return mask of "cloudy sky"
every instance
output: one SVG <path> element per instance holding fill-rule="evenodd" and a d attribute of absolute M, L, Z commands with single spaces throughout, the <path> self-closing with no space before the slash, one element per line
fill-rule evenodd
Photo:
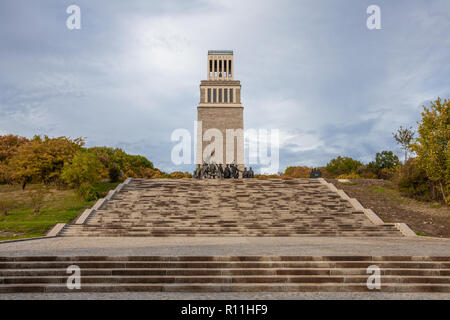
<path fill-rule="evenodd" d="M 164 171 L 190 170 L 191 166 L 176 167 L 171 161 L 171 151 L 175 143 L 170 141 L 171 132 L 179 127 L 193 130 L 199 96 L 199 82 L 206 77 L 206 58 L 208 49 L 229 49 L 235 52 L 235 78 L 241 80 L 245 129 L 280 129 L 280 171 L 291 165 L 323 166 L 336 155 L 347 155 L 367 163 L 381 150 L 398 150 L 391 133 L 400 126 L 414 126 L 419 117 L 422 105 L 439 96 L 450 98 L 450 0 L 417 1 L 357 0 L 196 1 L 100 0 L 0 0 L 0 134 L 11 133 L 29 137 L 39 133 L 54 136 L 86 137 L 88 146 L 104 145 L 123 148 L 128 153 L 145 155 Z M 367 7 L 373 3 L 381 8 L 381 30 L 370 30 L 366 27 Z M 81 30 L 68 30 L 66 8 L 73 3 L 81 7 Z"/>

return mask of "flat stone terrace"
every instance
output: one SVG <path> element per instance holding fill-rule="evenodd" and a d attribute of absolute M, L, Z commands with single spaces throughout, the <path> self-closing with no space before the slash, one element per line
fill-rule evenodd
<path fill-rule="evenodd" d="M 440 239 L 425 237 L 416 237 L 412 238 L 404 237 L 299 237 L 214 237 L 172 237 L 168 238 L 156 237 L 57 237 L 53 238 L 32 240 L 16 242 L 0 242 L 0 256 L 78 256 L 83 255 L 96 256 L 137 256 L 141 255 L 168 256 L 227 256 L 250 255 L 274 255 L 285 256 L 294 255 L 317 256 L 353 255 L 372 256 L 450 256 L 450 239 Z"/>

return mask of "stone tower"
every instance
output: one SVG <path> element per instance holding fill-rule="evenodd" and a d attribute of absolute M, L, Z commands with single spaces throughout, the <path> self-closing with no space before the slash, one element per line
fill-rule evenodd
<path fill-rule="evenodd" d="M 207 66 L 207 80 L 201 81 L 200 88 L 200 102 L 197 109 L 198 113 L 196 156 L 196 164 L 210 161 L 219 164 L 230 164 L 234 162 L 243 170 L 244 164 L 244 144 L 243 107 L 241 103 L 241 86 L 240 81 L 234 79 L 234 60 L 233 51 L 208 51 Z"/>

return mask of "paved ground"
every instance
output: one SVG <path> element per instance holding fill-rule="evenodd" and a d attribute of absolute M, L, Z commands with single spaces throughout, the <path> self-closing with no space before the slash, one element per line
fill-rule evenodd
<path fill-rule="evenodd" d="M 413 238 L 321 238 L 317 237 L 313 238 L 199 238 L 195 237 L 181 238 L 75 238 L 67 238 L 60 237 L 46 239 L 4 243 L 0 243 L 0 256 L 19 256 L 58 255 L 63 256 L 86 255 L 310 255 L 314 256 L 333 255 L 370 255 L 377 256 L 400 255 L 444 256 L 450 256 L 450 239 L 437 239 L 421 237 Z M 14 294 L 0 294 L 0 300 L 21 299 L 93 299 L 97 300 L 110 299 L 154 299 L 158 300 L 183 299 L 197 300 L 212 299 L 222 300 L 253 299 L 292 299 L 296 300 L 345 299 L 437 299 L 450 300 L 450 294 L 399 293 L 395 294 L 389 293 L 284 293 L 166 293 L 75 293 L 67 294 L 42 294 L 38 293 Z"/>
<path fill-rule="evenodd" d="M 381 300 L 408 300 L 412 299 L 417 300 L 450 300 L 450 294 L 446 293 L 344 293 L 280 293 L 275 293 L 69 293 L 46 294 L 36 293 L 8 294 L 0 294 L 0 300 L 16 300 L 20 299 L 45 300 L 108 300 L 112 299 L 117 300 L 125 299 L 130 300 L 207 300 L 211 299 L 216 300 L 225 300 L 229 301 L 234 300 Z"/>
<path fill-rule="evenodd" d="M 6 243 L 0 243 L 0 256 L 17 256 L 60 255 L 64 256 L 85 255 L 307 255 L 314 256 L 337 255 L 371 255 L 376 256 L 399 255 L 444 256 L 450 256 L 450 239 L 439 239 L 422 237 L 406 238 L 357 238 L 353 237 L 343 238 L 332 237 L 328 238 L 317 237 L 307 238 L 257 238 L 253 237 L 247 238 L 199 238 L 195 237 L 179 238 L 126 238 L 122 237 L 112 238 L 81 238 L 73 237 L 67 238 L 59 237 L 46 239 Z"/>

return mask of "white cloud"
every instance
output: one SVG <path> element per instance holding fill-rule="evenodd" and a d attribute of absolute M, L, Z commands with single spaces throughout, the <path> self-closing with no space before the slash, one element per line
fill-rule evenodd
<path fill-rule="evenodd" d="M 365 27 L 365 3 L 345 4 L 328 1 L 222 1 L 169 2 L 135 1 L 128 3 L 120 1 L 79 1 L 82 12 L 82 30 L 76 34 L 65 29 L 65 9 L 57 2 L 34 1 L 22 11 L 18 1 L 1 1 L 1 12 L 6 14 L 0 34 L 2 49 L 0 55 L 0 133 L 10 132 L 30 136 L 36 133 L 87 137 L 89 143 L 122 146 L 131 152 L 142 153 L 163 169 L 175 170 L 170 161 L 170 134 L 175 127 L 191 129 L 199 99 L 199 82 L 206 77 L 206 55 L 208 49 L 235 49 L 235 76 L 242 81 L 245 128 L 280 129 L 280 158 L 282 167 L 294 164 L 319 165 L 337 153 L 369 160 L 378 150 L 395 148 L 391 134 L 399 125 L 414 124 L 420 112 L 419 106 L 425 101 L 439 96 L 450 96 L 448 81 L 450 77 L 450 13 L 448 1 L 434 1 L 430 4 L 412 0 L 405 6 L 397 6 L 389 1 L 381 0 L 383 30 L 370 32 Z"/>

